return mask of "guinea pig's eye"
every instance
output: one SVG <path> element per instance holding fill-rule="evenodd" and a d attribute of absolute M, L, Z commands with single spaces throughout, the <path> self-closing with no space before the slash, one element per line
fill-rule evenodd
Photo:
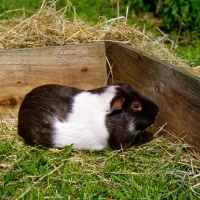
<path fill-rule="evenodd" d="M 133 102 L 132 105 L 132 109 L 133 107 L 134 111 L 138 112 L 142 110 L 142 108 L 141 104 L 137 102 Z"/>

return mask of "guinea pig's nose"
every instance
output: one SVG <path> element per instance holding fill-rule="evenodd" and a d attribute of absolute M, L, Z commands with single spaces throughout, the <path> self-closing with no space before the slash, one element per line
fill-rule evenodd
<path fill-rule="evenodd" d="M 157 115 L 159 112 L 159 108 L 156 104 L 156 108 L 155 111 Z"/>
<path fill-rule="evenodd" d="M 149 109 L 149 113 L 155 115 L 157 115 L 159 113 L 159 109 L 158 106 L 154 105 L 156 106 L 151 106 Z"/>
<path fill-rule="evenodd" d="M 151 111 L 150 111 L 153 115 L 153 113 L 157 115 L 159 112 L 159 108 L 154 102 L 153 105 L 151 107 Z"/>
<path fill-rule="evenodd" d="M 159 108 L 157 106 L 154 110 L 154 113 L 157 114 L 159 113 Z"/>

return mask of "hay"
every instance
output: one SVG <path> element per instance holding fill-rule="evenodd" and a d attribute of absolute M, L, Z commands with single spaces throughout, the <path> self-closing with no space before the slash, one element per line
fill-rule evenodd
<path fill-rule="evenodd" d="M 18 48 L 39 47 L 57 45 L 65 45 L 69 43 L 75 43 L 73 44 L 98 42 L 108 40 L 116 40 L 131 45 L 136 49 L 149 55 L 155 56 L 161 60 L 186 69 L 196 74 L 200 75 L 200 69 L 197 68 L 193 69 L 187 66 L 186 62 L 177 57 L 173 50 L 175 46 L 174 42 L 167 38 L 165 34 L 157 28 L 162 36 L 160 37 L 156 37 L 151 34 L 151 32 L 146 32 L 145 28 L 139 27 L 136 25 L 131 26 L 127 25 L 127 13 L 125 17 L 119 17 L 108 20 L 104 17 L 101 17 L 99 21 L 96 25 L 92 26 L 78 18 L 74 10 L 74 16 L 72 20 L 70 20 L 69 13 L 74 9 L 70 1 L 67 1 L 67 5 L 60 10 L 56 11 L 56 1 L 51 2 L 47 2 L 44 0 L 39 10 L 33 13 L 31 17 L 23 19 L 18 19 L 4 20 L 0 21 L 0 49 L 4 50 L 7 49 Z M 171 49 L 164 44 L 166 40 L 171 42 Z M 19 10 L 9 11 L 12 12 L 19 12 Z M 22 10 L 23 14 L 26 11 Z"/>

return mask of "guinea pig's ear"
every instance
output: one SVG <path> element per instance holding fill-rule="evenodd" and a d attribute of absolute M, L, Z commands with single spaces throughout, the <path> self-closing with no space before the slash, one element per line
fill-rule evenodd
<path fill-rule="evenodd" d="M 123 102 L 124 104 L 125 98 L 123 97 L 119 97 L 121 98 L 115 99 L 111 102 L 110 114 L 111 113 L 116 110 L 121 110 L 122 108 Z"/>

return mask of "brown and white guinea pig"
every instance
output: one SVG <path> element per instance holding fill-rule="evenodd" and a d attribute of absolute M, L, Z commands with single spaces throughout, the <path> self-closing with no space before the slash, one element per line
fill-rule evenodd
<path fill-rule="evenodd" d="M 31 145 L 38 144 L 44 147 L 52 147 L 61 148 L 73 144 L 73 149 L 88 150 L 104 150 L 109 148 L 118 149 L 130 147 L 137 133 L 154 123 L 156 117 L 159 110 L 157 105 L 153 102 L 139 93 L 135 91 L 127 84 L 116 84 L 105 87 L 87 91 L 81 90 L 76 88 L 59 85 L 50 84 L 37 87 L 27 94 L 20 107 L 18 118 L 18 134 L 24 139 L 26 143 Z"/>

